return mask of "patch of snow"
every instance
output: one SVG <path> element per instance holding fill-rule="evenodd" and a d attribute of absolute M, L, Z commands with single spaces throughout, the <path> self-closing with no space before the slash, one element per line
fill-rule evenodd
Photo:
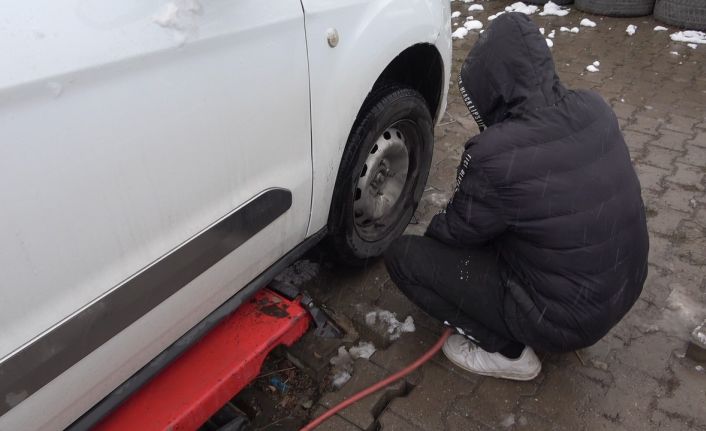
<path fill-rule="evenodd" d="M 600 61 L 597 60 L 592 63 L 594 65 L 592 66 L 599 67 L 600 67 Z"/>
<path fill-rule="evenodd" d="M 583 18 L 580 22 L 580 26 L 591 27 L 596 27 L 596 23 L 591 20 L 587 18 Z"/>
<path fill-rule="evenodd" d="M 469 20 L 464 23 L 464 27 L 469 30 L 477 30 L 482 28 L 483 26 L 482 22 L 478 20 Z M 448 197 L 444 197 L 445 200 L 448 201 Z"/>
<path fill-rule="evenodd" d="M 563 32 L 568 32 L 571 30 L 567 27 L 563 26 L 561 28 L 560 26 L 560 31 Z"/>
<path fill-rule="evenodd" d="M 699 372 L 703 372 L 705 371 L 703 366 L 699 365 L 697 365 L 696 367 L 695 365 L 695 370 Z"/>
<path fill-rule="evenodd" d="M 496 14 L 492 15 L 488 17 L 488 21 L 491 21 L 495 19 L 499 16 L 505 13 L 505 11 L 501 11 Z"/>
<path fill-rule="evenodd" d="M 201 13 L 202 9 L 200 3 L 196 0 L 174 0 L 165 4 L 160 11 L 153 16 L 153 22 L 162 27 L 172 30 L 172 34 L 175 41 L 180 45 L 184 43 L 189 36 L 195 33 L 196 29 L 196 16 Z"/>
<path fill-rule="evenodd" d="M 593 73 L 598 72 L 599 72 L 599 69 L 595 66 L 593 64 L 586 66 L 586 70 Z"/>
<path fill-rule="evenodd" d="M 666 31 L 669 29 L 663 26 L 659 26 L 659 25 L 654 27 L 653 31 Z"/>
<path fill-rule="evenodd" d="M 534 14 L 539 9 L 538 6 L 532 5 L 527 5 L 522 2 L 516 2 L 511 5 L 506 7 L 505 10 L 507 12 L 519 12 L 528 15 Z"/>
<path fill-rule="evenodd" d="M 376 349 L 373 343 L 361 341 L 358 345 L 350 348 L 349 351 L 350 356 L 354 359 L 361 358 L 368 359 L 375 353 Z"/>
<path fill-rule="evenodd" d="M 452 39 L 462 39 L 468 34 L 468 30 L 464 27 L 458 27 L 452 34 Z"/>
<path fill-rule="evenodd" d="M 579 33 L 580 30 L 579 27 L 572 27 L 570 31 L 572 33 Z"/>
<path fill-rule="evenodd" d="M 544 27 L 540 27 L 539 30 L 542 35 L 546 34 L 545 33 L 545 29 Z"/>
<path fill-rule="evenodd" d="M 484 9 L 484 7 L 482 5 L 478 4 L 473 4 L 467 9 L 470 11 L 483 11 Z"/>
<path fill-rule="evenodd" d="M 556 4 L 550 1 L 549 1 L 543 6 L 543 11 L 538 14 L 541 16 L 546 16 L 550 15 L 557 16 L 564 16 L 569 13 L 570 9 L 566 8 L 563 8 Z"/>
<path fill-rule="evenodd" d="M 367 325 L 372 326 L 380 324 L 386 327 L 386 332 L 388 333 L 390 340 L 395 340 L 399 338 L 403 332 L 415 332 L 416 328 L 412 316 L 408 316 L 403 322 L 399 321 L 395 313 L 385 310 L 375 310 L 366 314 L 365 319 Z"/>
<path fill-rule="evenodd" d="M 632 24 L 629 24 L 626 29 L 626 33 L 630 36 L 634 35 L 637 29 L 637 26 Z"/>
<path fill-rule="evenodd" d="M 674 55 L 678 55 L 680 54 L 676 51 L 671 51 L 670 54 Z"/>
<path fill-rule="evenodd" d="M 701 44 L 706 44 L 706 33 L 699 31 L 687 30 L 674 33 L 670 35 L 671 40 L 681 42 L 685 42 Z"/>
<path fill-rule="evenodd" d="M 296 262 L 287 268 L 275 277 L 275 280 L 282 282 L 290 283 L 295 286 L 299 286 L 315 278 L 320 273 L 320 264 L 305 259 Z"/>
<path fill-rule="evenodd" d="M 695 43 L 688 43 L 687 46 L 692 49 L 696 49 L 698 45 Z"/>
<path fill-rule="evenodd" d="M 340 389 L 343 386 L 351 379 L 351 375 L 350 372 L 343 370 L 338 370 L 333 376 L 332 380 L 332 384 L 336 389 Z"/>
<path fill-rule="evenodd" d="M 554 45 L 552 40 L 548 38 L 545 39 L 547 44 L 551 49 L 553 46 Z"/>
<path fill-rule="evenodd" d="M 548 35 L 549 38 L 554 38 L 556 33 L 555 29 L 554 31 L 553 29 Z"/>
<path fill-rule="evenodd" d="M 452 19 L 461 16 L 461 12 L 457 11 L 456 11 L 452 13 L 451 16 Z"/>

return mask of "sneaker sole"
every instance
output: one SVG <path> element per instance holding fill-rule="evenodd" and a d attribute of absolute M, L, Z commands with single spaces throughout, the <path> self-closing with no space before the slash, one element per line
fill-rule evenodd
<path fill-rule="evenodd" d="M 447 359 L 455 365 L 464 370 L 471 373 L 484 376 L 497 378 L 501 378 L 510 380 L 523 381 L 529 381 L 534 379 L 538 376 L 541 371 L 541 365 L 531 374 L 523 374 L 503 372 L 483 372 L 474 370 L 467 367 L 462 364 L 457 362 L 449 356 L 451 355 L 446 352 L 446 347 L 445 344 L 442 348 L 442 350 Z"/>

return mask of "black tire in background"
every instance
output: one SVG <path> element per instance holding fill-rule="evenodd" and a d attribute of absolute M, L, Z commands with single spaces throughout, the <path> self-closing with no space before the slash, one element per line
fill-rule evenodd
<path fill-rule="evenodd" d="M 574 3 L 574 0 L 552 0 L 555 4 L 563 6 L 568 5 Z M 546 3 L 551 0 L 526 0 L 526 3 L 530 4 L 541 5 L 547 4 Z"/>
<path fill-rule="evenodd" d="M 706 0 L 657 0 L 654 11 L 654 15 L 656 19 L 662 22 L 691 30 L 697 30 L 706 31 Z"/>
<path fill-rule="evenodd" d="M 338 260 L 345 264 L 360 265 L 368 259 L 382 254 L 390 244 L 404 232 L 421 198 L 430 168 L 433 149 L 433 120 L 423 96 L 416 90 L 394 84 L 384 86 L 373 91 L 366 100 L 353 127 L 343 154 L 334 190 L 328 224 L 329 234 L 328 243 Z M 403 188 L 388 215 L 367 226 L 358 222 L 354 209 L 356 200 L 360 199 L 359 180 L 369 171 L 377 168 L 366 164 L 380 139 L 388 139 L 390 129 L 399 130 L 404 136 L 408 159 L 408 164 Z"/>
<path fill-rule="evenodd" d="M 576 0 L 575 4 L 577 8 L 583 11 L 599 15 L 621 17 L 634 17 L 651 15 L 654 7 L 655 0 Z"/>

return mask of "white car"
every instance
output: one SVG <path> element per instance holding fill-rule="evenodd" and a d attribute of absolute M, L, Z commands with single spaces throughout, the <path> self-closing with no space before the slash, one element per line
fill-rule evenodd
<path fill-rule="evenodd" d="M 3 137 L 0 146 L 0 269 L 0 431 L 85 429 L 321 238 L 345 261 L 355 263 L 378 254 L 405 229 L 421 196 L 431 160 L 434 124 L 445 111 L 451 52 L 449 0 L 26 0 L 7 4 L 0 19 L 0 128 Z"/>

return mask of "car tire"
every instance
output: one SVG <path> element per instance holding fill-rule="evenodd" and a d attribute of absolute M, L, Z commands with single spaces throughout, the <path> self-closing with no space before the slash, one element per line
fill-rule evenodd
<path fill-rule="evenodd" d="M 568 5 L 574 3 L 574 0 L 551 0 L 552 1 L 556 4 L 562 6 Z M 531 4 L 538 5 L 542 5 L 546 4 L 549 0 L 527 0 L 526 3 Z"/>
<path fill-rule="evenodd" d="M 655 0 L 576 0 L 575 5 L 579 10 L 599 15 L 621 17 L 634 17 L 650 15 L 654 8 Z"/>
<path fill-rule="evenodd" d="M 427 103 L 421 94 L 412 88 L 387 84 L 373 91 L 366 100 L 353 127 L 343 154 L 334 190 L 328 223 L 329 235 L 328 242 L 340 262 L 351 265 L 361 265 L 368 259 L 378 256 L 384 252 L 391 242 L 402 234 L 413 215 L 420 200 L 428 176 L 433 150 L 433 121 Z"/>
<path fill-rule="evenodd" d="M 657 0 L 654 11 L 654 15 L 656 19 L 662 22 L 691 30 L 697 30 L 706 31 L 706 3 L 702 0 Z"/>

